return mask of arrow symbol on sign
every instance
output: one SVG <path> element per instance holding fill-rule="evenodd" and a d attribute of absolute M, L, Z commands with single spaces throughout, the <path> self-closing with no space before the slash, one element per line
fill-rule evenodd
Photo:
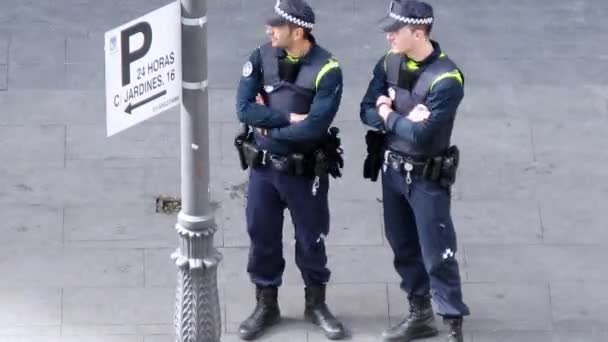
<path fill-rule="evenodd" d="M 167 91 L 163 89 L 163 91 L 152 96 L 148 98 L 134 104 L 129 103 L 125 110 L 126 113 L 129 114 L 135 109 L 148 103 L 152 101 L 165 95 L 166 95 Z"/>

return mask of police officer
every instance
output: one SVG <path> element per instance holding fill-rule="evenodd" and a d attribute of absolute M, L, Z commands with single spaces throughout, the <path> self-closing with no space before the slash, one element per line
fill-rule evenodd
<path fill-rule="evenodd" d="M 320 327 L 328 339 L 340 339 L 345 335 L 343 326 L 330 311 L 325 303 L 326 285 L 330 278 L 324 240 L 329 231 L 328 182 L 327 174 L 316 172 L 319 168 L 319 146 L 326 138 L 331 124 L 339 108 L 342 94 L 342 73 L 338 63 L 327 50 L 317 44 L 311 32 L 315 23 L 315 15 L 311 7 L 303 0 L 278 0 L 266 25 L 270 42 L 255 49 L 243 68 L 237 95 L 237 109 L 239 122 L 254 128 L 252 135 L 245 135 L 241 160 L 244 168 L 250 167 L 246 220 L 251 244 L 247 269 L 252 282 L 256 285 L 256 305 L 251 315 L 244 320 L 239 328 L 240 338 L 247 340 L 254 339 L 269 326 L 278 322 L 280 315 L 277 295 L 285 265 L 282 250 L 282 232 L 285 208 L 289 209 L 295 228 L 295 261 L 301 272 L 305 286 L 305 317 Z"/>
<path fill-rule="evenodd" d="M 432 7 L 426 3 L 414 0 L 393 0 L 384 30 L 391 49 L 376 64 L 369 86 L 361 104 L 360 116 L 363 123 L 377 130 L 368 132 L 368 152 L 373 149 L 381 163 L 374 163 L 369 155 L 363 173 L 373 180 L 374 166 L 382 170 L 383 207 L 386 235 L 394 254 L 394 266 L 401 279 L 401 287 L 407 294 L 411 312 L 398 324 L 382 333 L 384 341 L 408 341 L 437 334 L 430 298 L 435 301 L 440 315 L 449 328 L 448 342 L 462 341 L 462 317 L 469 314 L 469 309 L 463 301 L 459 268 L 455 255 L 457 249 L 455 232 L 450 212 L 450 187 L 453 183 L 458 159 L 458 148 L 449 144 L 457 109 L 463 97 L 463 75 L 456 65 L 442 52 L 438 43 L 429 37 L 434 20 Z"/>

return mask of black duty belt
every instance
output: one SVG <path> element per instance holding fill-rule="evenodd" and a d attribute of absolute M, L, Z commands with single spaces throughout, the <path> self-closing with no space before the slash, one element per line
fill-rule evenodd
<path fill-rule="evenodd" d="M 243 153 L 246 164 L 251 167 L 258 167 L 262 166 L 269 167 L 278 171 L 287 173 L 291 175 L 302 176 L 310 176 L 315 177 L 312 171 L 314 168 L 314 164 L 310 156 L 297 153 L 286 155 L 280 155 L 271 153 L 265 150 L 259 149 L 254 143 L 248 142 L 244 142 L 242 145 Z"/>
<path fill-rule="evenodd" d="M 398 172 L 406 175 L 406 181 L 409 185 L 411 182 L 411 175 L 418 176 L 424 175 L 426 166 L 428 165 L 428 158 L 424 157 L 420 157 L 406 156 L 402 155 L 390 150 L 385 150 L 384 167 L 385 171 L 389 167 Z"/>
<path fill-rule="evenodd" d="M 287 155 L 281 155 L 273 154 L 265 150 L 258 148 L 250 135 L 239 134 L 235 139 L 235 146 L 237 149 L 242 169 L 245 170 L 249 167 L 268 167 L 295 176 L 309 177 L 314 180 L 312 192 L 315 196 L 320 186 L 320 181 L 329 175 L 333 177 L 341 177 L 339 170 L 343 165 L 343 161 L 341 155 L 340 142 L 337 136 L 338 130 L 333 128 L 329 132 L 331 140 L 328 142 L 324 142 L 322 146 L 310 154 L 294 153 Z"/>
<path fill-rule="evenodd" d="M 305 156 L 302 154 L 291 154 L 288 156 L 274 154 L 270 153 L 265 150 L 262 150 L 262 156 L 260 164 L 270 167 L 278 171 L 300 176 L 311 176 L 310 172 L 308 172 L 312 163 L 310 157 Z"/>

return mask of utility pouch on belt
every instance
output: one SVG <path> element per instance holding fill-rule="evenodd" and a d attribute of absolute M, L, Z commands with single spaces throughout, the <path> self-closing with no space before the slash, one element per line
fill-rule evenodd
<path fill-rule="evenodd" d="M 459 159 L 459 151 L 457 146 L 452 146 L 446 150 L 445 154 L 433 157 L 428 159 L 423 171 L 423 176 L 427 179 L 438 183 L 442 186 L 449 189 L 455 182 Z"/>
<path fill-rule="evenodd" d="M 290 157 L 291 161 L 290 170 L 290 174 L 298 176 L 304 175 L 306 171 L 305 166 L 305 158 L 303 154 L 297 153 L 296 154 L 292 154 Z"/>
<path fill-rule="evenodd" d="M 427 176 L 429 180 L 434 181 L 439 181 L 441 174 L 441 170 L 444 156 L 437 156 L 429 159 L 429 163 L 426 165 L 431 165 L 429 174 Z"/>
<path fill-rule="evenodd" d="M 441 175 L 439 180 L 440 184 L 444 187 L 449 188 L 455 183 L 457 170 L 459 165 L 459 161 L 460 155 L 459 150 L 457 146 L 450 146 L 444 155 L 441 167 Z"/>

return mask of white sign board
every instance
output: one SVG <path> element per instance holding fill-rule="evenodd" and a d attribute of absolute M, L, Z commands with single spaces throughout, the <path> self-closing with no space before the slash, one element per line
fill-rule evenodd
<path fill-rule="evenodd" d="M 105 69 L 106 93 L 107 137 L 111 136 L 165 111 L 181 103 L 182 82 L 181 67 L 181 7 L 179 2 L 174 2 L 130 22 L 105 33 Z"/>

